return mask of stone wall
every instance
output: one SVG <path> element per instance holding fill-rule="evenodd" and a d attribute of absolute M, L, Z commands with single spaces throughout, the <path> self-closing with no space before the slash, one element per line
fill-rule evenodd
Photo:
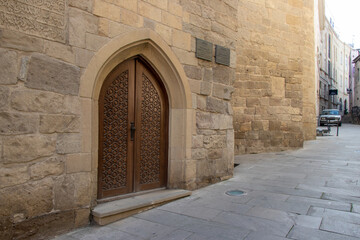
<path fill-rule="evenodd" d="M 234 145 L 236 154 L 279 150 L 302 146 L 304 139 L 315 137 L 315 116 L 313 26 L 313 6 L 310 0 L 209 0 L 56 0 L 36 1 L 0 0 L 0 223 L 0 239 L 39 238 L 56 234 L 89 223 L 90 209 L 96 205 L 97 173 L 97 124 L 97 100 L 94 93 L 98 82 L 86 86 L 90 66 L 101 70 L 92 73 L 91 78 L 106 78 L 99 71 L 108 68 L 109 58 L 102 57 L 104 52 L 110 56 L 116 55 L 112 63 L 129 55 L 118 53 L 115 44 L 130 35 L 138 36 L 145 29 L 162 42 L 151 49 L 151 44 L 139 45 L 135 51 L 158 51 L 158 57 L 153 60 L 177 58 L 165 70 L 180 76 L 189 90 L 183 94 L 192 98 L 191 106 L 178 110 L 172 105 L 185 99 L 170 99 L 170 115 L 169 172 L 169 186 L 192 189 L 230 178 L 233 171 Z M 210 62 L 195 57 L 196 38 L 230 49 L 230 66 L 218 64 L 213 57 Z M 184 141 L 186 146 L 181 148 L 174 143 Z M 157 50 L 161 44 L 166 45 L 166 49 Z M 177 132 L 178 127 L 187 131 Z M 177 95 L 169 92 L 169 98 Z"/>
<path fill-rule="evenodd" d="M 155 32 L 171 49 L 181 64 L 191 89 L 192 105 L 190 150 L 183 175 L 193 176 L 185 182 L 171 185 L 192 189 L 231 177 L 233 169 L 234 137 L 230 99 L 233 91 L 232 83 L 235 79 L 237 23 L 236 18 L 238 1 L 233 0 L 204 2 L 191 0 L 126 0 L 122 1 L 106 0 L 76 0 L 60 1 L 56 0 L 34 1 L 0 0 L 0 179 L 0 239 L 37 239 L 88 224 L 91 208 L 96 204 L 97 162 L 92 161 L 97 149 L 89 149 L 89 142 L 97 141 L 91 133 L 97 129 L 90 129 L 94 109 L 89 108 L 92 99 L 80 98 L 80 80 L 94 56 L 113 39 L 121 35 L 145 28 Z M 219 65 L 212 61 L 201 60 L 195 57 L 195 37 L 231 49 L 230 66 Z M 170 176 L 176 179 L 183 176 Z"/>
<path fill-rule="evenodd" d="M 191 54 L 194 55 L 195 47 L 195 38 L 203 39 L 212 43 L 230 48 L 230 67 L 220 65 L 213 62 L 198 59 L 194 64 L 186 60 L 184 68 L 185 72 L 188 77 L 192 93 L 193 103 L 193 108 L 196 109 L 196 126 L 193 132 L 192 147 L 192 159 L 196 160 L 197 181 L 197 186 L 203 186 L 232 176 L 234 136 L 232 117 L 233 113 L 230 101 L 234 89 L 232 85 L 235 79 L 236 53 L 235 49 L 236 43 L 237 22 L 236 19 L 238 1 L 230 0 L 223 1 L 219 0 L 207 1 L 201 1 L 181 0 L 180 3 L 183 7 L 184 15 L 186 19 L 183 24 L 183 31 L 192 36 Z"/>
<path fill-rule="evenodd" d="M 236 47 L 237 55 L 236 80 L 234 84 L 235 89 L 232 101 L 234 112 L 235 146 L 235 154 L 285 150 L 285 149 L 301 147 L 304 140 L 315 138 L 316 119 L 315 114 L 314 46 L 313 1 L 293 0 L 274 0 L 258 1 L 253 0 L 249 1 L 239 1 L 238 22 L 239 26 L 238 39 Z"/>

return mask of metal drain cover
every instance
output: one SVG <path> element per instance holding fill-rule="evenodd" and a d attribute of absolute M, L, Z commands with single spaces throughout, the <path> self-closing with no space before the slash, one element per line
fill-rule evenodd
<path fill-rule="evenodd" d="M 226 192 L 227 195 L 232 196 L 240 196 L 245 194 L 245 192 L 240 190 L 230 190 Z"/>

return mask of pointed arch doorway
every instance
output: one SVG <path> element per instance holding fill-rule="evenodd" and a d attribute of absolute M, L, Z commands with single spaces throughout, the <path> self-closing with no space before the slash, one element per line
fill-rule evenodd
<path fill-rule="evenodd" d="M 160 78 L 147 62 L 139 56 L 125 61 L 114 68 L 107 76 L 100 90 L 99 103 L 99 145 L 98 168 L 98 199 L 106 198 L 129 193 L 165 187 L 167 182 L 169 106 L 167 94 Z"/>

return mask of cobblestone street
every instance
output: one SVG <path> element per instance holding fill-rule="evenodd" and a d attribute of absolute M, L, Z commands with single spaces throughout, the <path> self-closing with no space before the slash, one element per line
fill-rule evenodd
<path fill-rule="evenodd" d="M 318 137 L 317 140 L 306 142 L 303 149 L 285 152 L 236 156 L 235 162 L 241 164 L 235 168 L 234 177 L 229 180 L 194 191 L 191 196 L 102 227 L 92 226 L 76 230 L 65 235 L 59 236 L 55 240 L 72 239 L 124 239 L 128 240 L 153 239 L 223 240 L 236 239 L 280 240 L 285 239 L 340 239 L 360 239 L 360 126 L 343 124 L 337 137 L 333 127 L 331 136 Z M 238 196 L 230 196 L 225 193 L 230 190 L 243 190 L 245 194 Z"/>

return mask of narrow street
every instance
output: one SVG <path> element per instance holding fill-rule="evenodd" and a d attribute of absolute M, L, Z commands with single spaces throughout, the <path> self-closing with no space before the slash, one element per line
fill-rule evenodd
<path fill-rule="evenodd" d="M 342 239 L 360 239 L 360 126 L 355 125 L 343 124 L 337 138 L 335 127 L 330 136 L 319 137 L 314 141 L 306 142 L 303 149 L 285 152 L 237 156 L 234 161 L 239 164 L 235 169 L 233 178 L 227 181 L 216 184 L 193 192 L 192 196 L 179 200 L 108 225 L 103 227 L 93 226 L 76 230 L 68 234 L 57 237 L 56 240 L 71 239 L 124 239 L 128 240 L 143 239 L 173 239 L 206 240 L 251 239 L 255 240 L 306 239 Z M 226 192 L 230 190 L 241 190 L 246 192 L 239 196 L 229 196 Z"/>

